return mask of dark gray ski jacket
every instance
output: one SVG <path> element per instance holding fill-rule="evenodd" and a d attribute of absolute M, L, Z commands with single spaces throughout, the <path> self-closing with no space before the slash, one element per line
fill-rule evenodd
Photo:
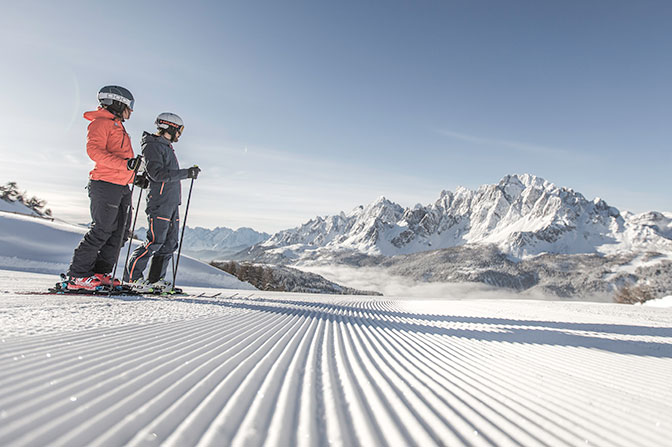
<path fill-rule="evenodd" d="M 142 138 L 142 151 L 146 164 L 146 170 L 150 182 L 148 190 L 146 211 L 148 215 L 169 218 L 173 209 L 181 204 L 181 186 L 180 181 L 188 178 L 188 169 L 180 169 L 178 161 L 173 148 L 169 141 L 164 137 L 144 132 Z"/>

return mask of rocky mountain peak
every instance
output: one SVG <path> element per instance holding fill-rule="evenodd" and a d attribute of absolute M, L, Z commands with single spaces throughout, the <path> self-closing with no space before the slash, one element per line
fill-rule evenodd
<path fill-rule="evenodd" d="M 365 217 L 376 218 L 384 222 L 396 222 L 404 212 L 404 208 L 397 204 L 388 200 L 382 196 L 365 208 L 364 215 Z"/>

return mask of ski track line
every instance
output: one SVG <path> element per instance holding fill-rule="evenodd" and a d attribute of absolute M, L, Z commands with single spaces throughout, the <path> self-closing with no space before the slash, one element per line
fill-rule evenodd
<path fill-rule="evenodd" d="M 306 332 L 311 321 L 302 316 L 300 325 L 295 326 L 291 337 L 284 337 L 278 344 L 271 356 L 271 352 L 264 360 L 268 364 L 259 369 L 259 374 L 265 374 L 265 379 L 259 386 L 255 397 L 251 399 L 253 393 L 247 393 L 245 397 L 249 402 L 244 403 L 248 409 L 248 414 L 241 422 L 230 445 L 255 445 L 265 438 L 265 428 L 270 422 L 271 415 L 270 411 L 278 399 L 279 388 L 287 372 L 287 368 L 298 346 L 301 339 Z M 227 439 L 214 436 L 215 432 L 211 430 L 203 440 L 203 445 L 215 445 Z M 220 414 L 219 424 L 226 423 L 226 411 Z M 235 405 L 229 405 L 231 413 L 235 413 L 237 410 Z M 217 431 L 222 434 L 222 429 Z M 231 418 L 231 414 L 227 417 Z"/>
<path fill-rule="evenodd" d="M 146 391 L 145 390 L 142 386 L 144 385 L 142 381 L 134 380 L 130 382 L 129 382 L 124 385 L 127 388 L 134 385 L 134 381 L 136 386 L 140 385 L 142 391 Z M 179 362 L 181 359 L 178 358 L 175 362 Z M 118 393 L 119 391 L 118 389 L 113 392 Z M 144 402 L 144 398 L 140 400 L 140 402 Z M 123 412 L 124 416 L 126 413 L 124 410 Z M 172 381 L 172 380 L 168 382 L 169 383 L 173 382 Z M 143 375 L 147 377 L 147 374 Z M 166 366 L 171 366 L 170 364 Z M 150 374 L 153 372 L 152 370 Z M 131 394 L 132 397 L 132 393 L 128 393 Z"/>
<path fill-rule="evenodd" d="M 584 352 L 573 350 L 569 358 L 560 358 L 561 362 L 530 362 L 526 367 L 525 362 L 517 361 L 509 366 L 504 365 L 503 370 L 510 370 L 517 365 L 519 370 L 526 371 L 534 371 L 538 374 L 548 374 L 558 377 L 554 381 L 543 388 L 538 388 L 537 393 L 548 393 L 553 389 L 557 390 L 553 401 L 555 409 L 565 409 L 566 413 L 576 415 L 582 412 L 581 408 L 576 409 L 576 397 L 584 392 L 588 394 L 596 389 L 609 387 L 609 383 L 604 383 L 603 377 L 598 378 L 582 377 L 566 373 L 563 369 L 558 368 L 559 365 L 568 364 L 583 364 L 581 359 L 574 360 L 571 357 L 589 355 Z M 619 405 L 613 404 L 604 405 L 604 412 L 617 419 L 619 414 Z M 589 431 L 591 426 L 600 426 L 601 421 L 592 422 L 588 424 L 576 422 L 578 426 L 584 425 Z M 610 396 L 609 399 L 619 392 L 615 388 L 612 392 L 600 393 L 600 399 L 604 396 Z M 600 357 L 602 353 L 590 353 L 591 357 Z M 620 390 L 621 394 L 628 391 L 627 390 Z M 624 434 L 626 439 L 632 435 Z M 534 383 L 531 376 L 529 382 Z M 614 442 L 622 442 L 622 440 L 614 440 Z M 571 382 L 571 386 L 564 385 Z M 570 381 L 564 379 L 572 379 Z"/>
<path fill-rule="evenodd" d="M 159 345 L 151 345 L 152 350 L 161 344 L 170 345 L 172 338 L 177 338 L 175 329 L 183 326 L 187 329 L 194 327 L 194 322 L 182 322 L 171 325 L 163 324 L 153 327 L 134 328 L 130 330 L 119 329 L 112 331 L 105 331 L 99 335 L 91 334 L 88 341 L 84 339 L 73 341 L 64 341 L 54 345 L 44 345 L 31 351 L 21 351 L 20 358 L 28 360 L 19 364 L 15 369 L 9 368 L 6 375 L 8 379 L 0 380 L 0 386 L 5 387 L 11 385 L 12 381 L 21 381 L 26 383 L 25 379 L 34 375 L 40 379 L 40 374 L 48 373 L 50 368 L 56 371 L 63 371 L 62 364 L 67 365 L 71 360 L 68 355 L 80 357 L 95 356 L 101 353 L 107 353 L 108 355 L 96 358 L 98 363 L 106 357 L 113 357 L 121 355 L 125 352 L 137 353 L 136 346 L 145 347 L 152 338 L 160 341 Z M 13 358 L 18 361 L 19 354 L 15 354 Z M 115 351 L 110 350 L 119 346 L 123 347 Z M 61 348 L 63 342 L 67 346 Z M 71 367 L 81 370 L 74 365 Z M 87 341 L 83 344 L 79 341 Z"/>
<path fill-rule="evenodd" d="M 395 377 L 400 385 L 396 385 L 403 390 L 404 394 L 418 414 L 422 414 L 427 425 L 426 429 L 435 430 L 435 435 L 445 444 L 466 443 L 463 433 L 470 432 L 460 420 L 457 424 L 454 420 L 453 425 L 461 426 L 461 430 L 451 426 L 446 416 L 450 414 L 460 418 L 449 405 L 437 397 L 433 389 L 427 386 L 426 382 L 423 382 L 423 374 L 415 370 L 403 351 L 395 347 L 394 341 L 384 341 L 373 331 L 367 328 L 370 333 L 370 343 L 376 347 L 381 359 L 381 368 L 386 368 L 386 372 L 391 378 Z M 399 373 L 405 371 L 405 376 Z"/>
<path fill-rule="evenodd" d="M 638 327 L 631 332 L 623 325 L 531 321 L 481 316 L 485 314 L 414 313 L 393 300 L 364 297 L 271 298 L 251 295 L 247 297 L 189 297 L 166 300 L 166 305 L 211 306 L 212 314 L 185 314 L 179 319 L 3 338 L 0 344 L 0 445 L 15 446 L 257 446 L 360 445 L 364 446 L 431 445 L 508 446 L 664 446 L 671 436 L 672 388 L 669 384 L 672 344 L 665 331 Z M 117 301 L 104 303 L 116 312 L 131 312 L 148 303 Z M 97 300 L 78 302 L 78 312 L 95 311 Z M 466 303 L 450 302 L 447 309 L 479 309 Z M 643 348 L 641 355 L 626 354 Z"/>
<path fill-rule="evenodd" d="M 598 384 L 590 384 L 594 386 Z"/>
<path fill-rule="evenodd" d="M 106 444 L 118 445 L 124 443 L 135 434 L 133 427 L 137 429 L 141 428 L 142 421 L 146 419 L 151 423 L 155 418 L 155 412 L 173 404 L 176 398 L 192 387 L 194 383 L 198 385 L 207 385 L 210 381 L 207 375 L 210 369 L 219 367 L 218 359 L 234 354 L 239 350 L 247 346 L 246 342 L 252 337 L 256 335 L 260 329 L 257 325 L 244 331 L 237 330 L 231 338 L 223 343 L 220 349 L 216 344 L 212 350 L 206 352 L 197 359 L 187 361 L 184 365 L 190 365 L 175 382 L 166 380 L 164 389 L 154 397 L 146 401 L 140 401 L 133 407 L 121 405 L 121 410 L 125 418 L 103 435 L 101 439 L 106 439 Z M 196 369 L 201 363 L 205 366 Z M 205 374 L 205 379 L 201 379 Z"/>
<path fill-rule="evenodd" d="M 278 392 L 275 404 L 268 404 L 267 424 L 255 424 L 254 419 L 250 418 L 248 424 L 253 430 L 247 429 L 253 434 L 263 431 L 264 427 L 268 427 L 265 443 L 270 446 L 298 445 L 297 432 L 292 429 L 299 426 L 299 420 L 304 402 L 304 398 L 311 399 L 314 390 L 304 390 L 306 374 L 310 375 L 314 370 L 309 369 L 310 362 L 308 358 L 322 320 L 311 314 L 307 322 L 309 326 L 302 336 L 296 349 L 296 355 L 292 356 L 288 365 L 284 382 L 278 384 Z M 308 407 L 307 414 L 314 414 L 314 410 Z M 308 435 L 315 429 L 306 429 Z M 257 439 L 255 443 L 260 443 L 261 439 Z M 301 396 L 301 399 L 296 399 L 296 396 Z M 302 428 L 298 428 L 299 433 Z"/>
<path fill-rule="evenodd" d="M 507 387 L 495 388 L 489 385 L 499 376 L 487 377 L 488 364 L 469 364 L 468 356 L 461 357 L 454 352 L 432 353 L 430 349 L 424 349 L 423 346 L 431 346 L 431 339 L 424 344 L 409 340 L 405 340 L 399 344 L 409 346 L 403 349 L 401 357 L 414 358 L 422 365 L 426 367 L 425 371 L 417 369 L 416 375 L 423 377 L 427 371 L 435 372 L 435 375 L 424 377 L 424 382 L 435 383 L 432 388 L 438 395 L 447 401 L 451 400 L 453 395 L 470 396 L 481 400 L 481 404 L 474 404 L 470 406 L 486 404 L 490 411 L 499 408 L 500 413 L 520 422 L 519 417 L 533 423 L 525 429 L 531 433 L 538 432 L 537 426 L 541 425 L 537 419 L 542 418 L 541 423 L 551 421 L 538 412 L 533 417 L 525 416 L 528 412 L 521 402 L 525 402 L 524 396 L 528 393 L 519 395 L 514 399 L 509 400 L 506 395 Z M 389 339 L 399 339 L 398 333 L 390 332 Z M 478 375 L 486 375 L 486 380 L 478 381 Z M 414 363 L 408 363 L 411 370 L 417 368 Z M 444 359 L 451 359 L 443 365 Z M 512 424 L 509 419 L 506 424 Z"/>
<path fill-rule="evenodd" d="M 350 386 L 361 396 L 360 405 L 370 419 L 371 435 L 378 439 L 377 443 L 393 444 L 397 445 L 404 444 L 408 437 L 396 414 L 390 412 L 387 408 L 392 408 L 391 404 L 387 402 L 380 388 L 382 384 L 375 383 L 364 360 L 366 353 L 358 353 L 350 336 L 352 331 L 351 320 L 351 312 L 342 317 L 339 322 L 339 335 L 338 340 L 342 350 L 344 359 L 348 362 L 343 362 L 351 382 Z"/>
<path fill-rule="evenodd" d="M 59 389 L 57 393 L 50 393 L 40 399 L 25 402 L 17 406 L 15 411 L 10 414 L 11 418 L 5 418 L 10 421 L 31 412 L 39 410 L 40 415 L 32 423 L 38 422 L 42 425 L 39 431 L 47 432 L 53 426 L 68 427 L 60 419 L 68 415 L 54 418 L 54 414 L 60 414 L 62 407 L 67 406 L 76 391 L 76 399 L 81 401 L 83 406 L 92 407 L 96 402 L 100 402 L 103 397 L 108 397 L 105 390 L 111 390 L 112 395 L 110 400 L 114 401 L 115 396 L 132 388 L 144 387 L 148 385 L 147 379 L 159 374 L 170 371 L 182 361 L 183 356 L 193 355 L 197 352 L 192 349 L 194 341 L 200 342 L 205 335 L 210 339 L 209 343 L 217 343 L 221 337 L 217 334 L 213 334 L 208 326 L 203 335 L 187 342 L 175 343 L 168 343 L 162 350 L 146 349 L 151 352 L 138 358 L 130 356 L 133 360 L 129 362 L 117 364 L 111 368 L 107 365 L 91 370 L 86 370 L 83 374 L 86 378 L 72 385 Z M 0 430 L 0 436 L 7 431 L 23 431 L 21 426 L 16 424 L 9 424 Z M 125 377 L 125 381 L 120 383 L 119 376 Z M 164 357 L 170 360 L 167 362 L 163 361 Z M 109 406 L 109 401 L 103 404 Z M 54 436 L 53 429 L 50 433 Z M 102 369 L 103 373 L 97 370 Z"/>
<path fill-rule="evenodd" d="M 124 335 L 119 341 L 105 337 L 105 344 L 99 347 L 95 345 L 103 354 L 96 357 L 97 352 L 86 352 L 80 356 L 92 359 L 91 360 L 74 364 L 66 359 L 62 363 L 70 366 L 63 368 L 58 361 L 53 368 L 39 369 L 38 372 L 47 374 L 33 378 L 29 376 L 21 388 L 28 388 L 27 394 L 22 394 L 19 388 L 13 389 L 14 399 L 27 400 L 31 394 L 40 394 L 48 390 L 51 385 L 50 379 L 56 380 L 60 383 L 74 382 L 80 377 L 89 377 L 100 371 L 109 371 L 110 366 L 117 367 L 126 366 L 125 361 L 137 362 L 139 358 L 147 353 L 154 354 L 162 352 L 170 353 L 178 346 L 184 343 L 183 338 L 192 336 L 194 325 L 187 325 L 187 332 L 177 336 L 174 331 L 168 332 L 166 337 L 161 337 L 164 333 L 155 333 L 151 331 L 146 335 L 139 336 L 135 333 L 130 344 Z M 54 378 L 52 370 L 60 371 L 59 375 Z M 63 374 L 74 370 L 73 375 Z M 0 403 L 5 403 L 1 399 Z"/>
<path fill-rule="evenodd" d="M 283 347 L 279 357 L 275 361 L 266 376 L 257 393 L 231 444 L 235 446 L 257 445 L 265 441 L 271 445 L 292 445 L 290 444 L 278 444 L 278 438 L 288 437 L 288 433 L 283 433 L 284 425 L 292 427 L 296 426 L 296 415 L 298 409 L 294 397 L 300 394 L 299 385 L 302 373 L 299 369 L 299 364 L 304 365 L 309 341 L 314 335 L 317 319 L 313 315 L 309 314 L 301 317 L 302 321 L 291 339 Z M 282 419 L 282 424 L 272 424 L 273 415 L 279 415 Z M 269 437 L 269 433 L 273 433 L 274 442 Z"/>
<path fill-rule="evenodd" d="M 403 431 L 394 435 L 403 437 L 404 445 L 415 441 L 420 445 L 430 445 L 437 442 L 437 437 L 423 418 L 419 417 L 420 412 L 416 410 L 417 407 L 412 395 L 404 385 L 404 381 L 399 379 L 393 369 L 386 369 L 384 361 L 370 341 L 369 334 L 364 333 L 362 329 L 365 325 L 361 324 L 358 317 L 354 315 L 348 336 L 352 350 L 351 355 L 359 358 L 358 364 L 363 365 L 362 372 L 368 375 L 367 383 L 371 383 L 383 403 L 384 408 L 395 408 L 395 413 L 388 415 Z M 398 444 L 403 439 L 388 439 L 391 444 Z"/>
<path fill-rule="evenodd" d="M 438 354 L 425 364 L 429 368 L 435 368 L 435 365 L 441 365 L 436 371 L 445 376 L 445 372 L 451 371 L 452 365 L 445 363 L 444 359 L 454 357 L 450 352 L 444 355 Z M 492 366 L 485 364 L 481 367 L 471 364 L 466 370 L 467 373 L 461 379 L 467 379 L 480 369 L 487 372 Z M 491 375 L 492 376 L 477 387 L 473 388 L 468 392 L 477 396 L 479 395 L 479 390 L 489 382 L 500 380 L 500 377 L 505 376 L 501 374 Z M 519 375 L 527 369 L 521 368 L 519 364 L 513 363 L 512 365 L 501 368 L 501 371 L 514 371 Z M 572 389 L 567 389 L 557 393 L 553 399 L 554 406 L 558 404 L 558 401 L 562 401 L 564 395 L 575 393 Z M 473 349 L 465 349 L 465 355 L 470 356 L 479 349 L 478 342 Z M 524 402 L 525 396 L 531 394 L 528 392 L 520 395 L 513 402 Z M 574 414 L 581 409 L 576 408 L 576 403 L 574 402 L 569 413 Z M 623 440 L 615 440 L 615 443 L 605 445 L 628 445 L 627 443 L 621 444 Z M 575 423 L 580 427 L 581 425 L 581 418 L 571 417 L 571 420 L 577 419 Z M 605 425 L 605 430 L 608 434 L 614 429 Z M 599 424 L 600 420 L 594 421 L 589 420 L 589 425 Z M 538 390 L 538 394 L 548 393 L 548 389 Z M 509 386 L 504 386 L 499 389 L 500 392 L 509 389 Z M 416 348 L 409 351 L 410 353 L 414 352 L 418 349 Z M 530 380 L 529 383 L 534 383 L 534 380 Z M 588 438 L 594 439 L 594 437 L 588 436 Z M 526 383 L 526 381 L 521 381 L 521 383 Z M 458 361 L 453 364 L 459 364 Z M 618 409 L 618 405 L 614 408 Z M 626 435 L 626 439 L 630 436 Z M 429 342 L 424 345 L 429 345 Z M 487 358 L 485 356 L 480 358 Z"/>
<path fill-rule="evenodd" d="M 461 367 L 462 363 L 469 357 L 473 357 L 473 353 L 482 348 L 477 344 L 474 348 L 464 349 L 464 354 L 460 357 L 451 345 L 447 345 L 448 350 L 443 353 L 434 353 L 428 352 L 428 361 L 422 360 L 429 369 L 433 369 L 451 384 L 443 388 L 463 391 L 486 402 L 493 398 L 503 401 L 505 400 L 496 396 L 500 393 L 505 393 L 508 387 L 504 386 L 496 390 L 497 393 L 483 394 L 483 390 L 489 388 L 488 384 L 501 379 L 502 374 L 493 375 L 488 372 L 493 366 L 490 359 L 482 364 L 472 363 L 466 368 Z M 521 368 L 520 364 L 513 362 L 510 366 L 500 367 L 500 371 L 516 371 L 516 374 L 524 374 L 525 368 Z M 529 397 L 529 387 L 527 392 L 519 393 L 517 397 L 513 402 L 525 402 Z M 487 379 L 477 383 L 473 383 L 473 377 L 481 370 Z M 484 355 L 475 357 L 477 359 L 481 358 L 485 359 L 491 357 L 484 352 Z M 450 364 L 444 359 L 451 359 Z M 415 349 L 411 349 L 409 353 L 413 353 Z M 430 345 L 429 340 L 425 345 Z"/>
<path fill-rule="evenodd" d="M 422 416 L 419 421 L 428 420 L 424 428 L 428 430 L 440 430 L 448 425 L 448 421 L 442 416 L 448 412 L 452 412 L 450 406 L 435 397 L 432 389 L 426 387 L 422 379 L 422 372 L 414 371 L 414 367 L 407 360 L 408 354 L 395 347 L 393 342 L 385 340 L 380 334 L 364 327 L 360 330 L 369 332 L 366 337 L 361 337 L 362 343 L 370 343 L 369 351 L 375 354 L 376 360 L 375 364 L 380 365 L 383 375 L 394 380 L 398 389 L 402 392 L 408 406 L 415 409 L 417 414 Z M 447 444 L 454 442 L 454 433 L 444 429 L 442 433 L 434 434 L 442 443 Z M 460 435 L 463 442 L 466 432 L 463 425 L 463 431 Z M 398 371 L 404 371 L 407 373 L 402 375 Z M 428 381 L 432 378 L 423 378 Z M 416 391 L 421 389 L 425 392 Z"/>
<path fill-rule="evenodd" d="M 189 414 L 189 409 L 195 407 L 234 365 L 239 354 L 250 346 L 250 342 L 258 338 L 265 331 L 274 327 L 275 322 L 267 322 L 262 318 L 255 318 L 254 323 L 242 331 L 238 331 L 220 346 L 216 346 L 185 364 L 183 373 L 174 381 L 162 378 L 164 385 L 162 390 L 153 396 L 141 399 L 137 396 L 130 396 L 117 403 L 115 410 L 119 412 L 118 422 L 104 433 L 95 438 L 97 445 L 122 445 L 128 443 L 133 436 L 146 441 L 155 439 L 158 433 L 166 432 L 165 424 L 166 420 L 171 424 Z M 79 430 L 62 439 L 65 444 L 82 445 L 92 442 L 96 434 L 95 430 Z M 98 418 L 102 420 L 109 420 L 109 414 L 105 413 Z"/>
<path fill-rule="evenodd" d="M 320 420 L 325 417 L 324 399 L 322 389 L 320 355 L 322 351 L 325 338 L 326 319 L 317 319 L 317 325 L 314 336 L 310 339 L 302 376 L 302 383 L 295 385 L 301 387 L 301 397 L 298 402 L 298 413 L 296 417 L 297 427 L 295 431 L 291 427 L 286 427 L 282 413 L 277 412 L 269 428 L 270 435 L 269 440 L 269 445 L 281 446 L 286 445 L 295 445 L 301 447 L 315 445 L 319 439 L 326 439 L 325 432 Z M 286 386 L 287 396 L 283 396 L 289 406 L 292 397 L 289 393 L 290 389 Z M 301 364 L 297 364 L 297 368 L 301 368 Z"/>
<path fill-rule="evenodd" d="M 335 317 L 325 321 L 325 329 L 324 344 L 321 350 L 319 361 L 319 380 L 322 385 L 321 396 L 321 401 L 324 407 L 325 430 L 323 432 L 332 444 L 340 446 L 356 445 L 354 432 L 353 409 L 348 403 L 348 398 L 344 389 L 341 385 L 341 374 L 338 369 L 335 330 L 336 326 Z"/>
<path fill-rule="evenodd" d="M 273 360 L 277 357 L 277 346 L 292 335 L 291 328 L 297 325 L 299 318 L 291 314 L 281 314 L 282 326 L 275 331 L 268 334 L 256 344 L 255 349 L 233 369 L 189 415 L 162 444 L 169 446 L 198 445 L 228 445 L 228 443 L 215 443 L 216 440 L 230 440 L 239 426 L 258 390 L 259 380 L 269 369 Z"/>
<path fill-rule="evenodd" d="M 444 383 L 436 382 L 437 386 L 446 388 L 447 392 L 443 397 L 445 402 L 445 407 L 444 411 L 450 411 L 454 412 L 458 415 L 465 415 L 469 416 L 465 419 L 466 425 L 460 424 L 459 431 L 460 437 L 470 443 L 490 445 L 495 441 L 490 438 L 494 435 L 498 437 L 507 437 L 508 433 L 500 428 L 490 424 L 482 415 L 488 411 L 488 408 L 484 406 L 477 400 L 465 398 L 466 393 L 462 392 L 452 383 L 449 387 Z M 501 419 L 496 413 L 490 412 L 496 419 Z"/>

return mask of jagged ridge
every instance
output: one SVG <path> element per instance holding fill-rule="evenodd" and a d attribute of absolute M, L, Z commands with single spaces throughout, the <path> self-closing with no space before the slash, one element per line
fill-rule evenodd
<path fill-rule="evenodd" d="M 345 251 L 351 251 L 374 255 L 392 256 L 460 246 L 467 244 L 492 244 L 511 257 L 522 259 L 545 253 L 570 254 L 588 253 L 607 254 L 636 250 L 672 252 L 672 215 L 656 212 L 635 215 L 622 213 L 599 198 L 591 201 L 572 189 L 557 186 L 539 177 L 526 174 L 505 176 L 498 184 L 482 186 L 475 191 L 460 187 L 455 192 L 443 191 L 437 201 L 427 206 L 418 205 L 406 209 L 382 197 L 365 207 L 359 206 L 349 214 L 341 213 L 334 216 L 318 217 L 296 228 L 279 232 L 249 251 L 248 256 L 257 258 L 261 256 L 291 260 Z"/>

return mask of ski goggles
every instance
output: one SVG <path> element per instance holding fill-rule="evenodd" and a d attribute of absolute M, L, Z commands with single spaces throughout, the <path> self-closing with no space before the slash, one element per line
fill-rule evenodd
<path fill-rule="evenodd" d="M 157 119 L 157 124 L 163 124 L 175 129 L 181 134 L 182 134 L 184 129 L 184 125 L 178 125 L 172 122 L 165 120 L 159 119 L 158 121 Z"/>

